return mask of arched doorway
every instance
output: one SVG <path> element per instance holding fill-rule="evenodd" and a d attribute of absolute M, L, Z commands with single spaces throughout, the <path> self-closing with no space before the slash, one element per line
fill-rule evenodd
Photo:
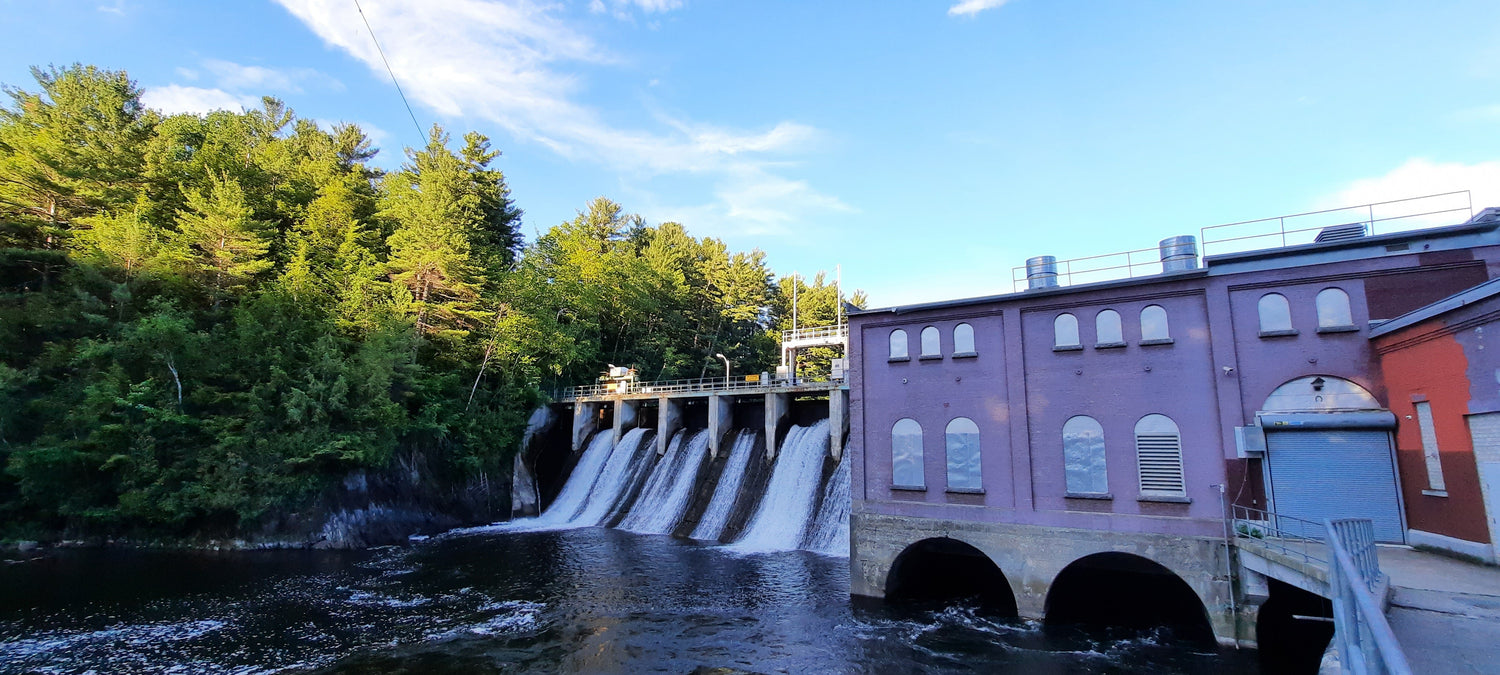
<path fill-rule="evenodd" d="M 1206 644 L 1215 644 L 1215 637 L 1204 603 L 1189 585 L 1169 569 L 1149 559 L 1128 553 L 1107 552 L 1086 556 L 1071 563 L 1058 574 L 1048 591 L 1045 603 L 1044 623 L 1048 626 L 1104 626 L 1143 629 L 1167 627 L 1180 639 Z"/>
<path fill-rule="evenodd" d="M 1273 512 L 1313 522 L 1312 532 L 1300 533 L 1296 521 L 1285 520 L 1278 525 L 1282 530 L 1322 538 L 1321 523 L 1328 518 L 1370 518 L 1374 523 L 1377 541 L 1404 542 L 1404 521 L 1398 489 L 1390 431 L 1396 424 L 1395 416 L 1381 406 L 1377 399 L 1357 383 L 1329 375 L 1308 375 L 1282 384 L 1267 397 L 1258 418 L 1266 437 L 1265 476 Z"/>
<path fill-rule="evenodd" d="M 911 544 L 897 556 L 887 577 L 885 594 L 888 602 L 921 606 L 937 606 L 971 602 L 988 612 L 1001 616 L 1014 617 L 1018 615 L 1015 598 L 1007 579 L 997 565 L 980 550 L 964 542 L 949 538 L 930 538 Z"/>

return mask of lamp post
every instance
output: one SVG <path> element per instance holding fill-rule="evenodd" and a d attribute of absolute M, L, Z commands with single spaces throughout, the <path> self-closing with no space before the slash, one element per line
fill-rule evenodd
<path fill-rule="evenodd" d="M 727 357 L 721 353 L 716 353 L 715 356 L 724 361 L 726 370 L 725 379 L 726 390 L 730 385 L 730 363 Z"/>

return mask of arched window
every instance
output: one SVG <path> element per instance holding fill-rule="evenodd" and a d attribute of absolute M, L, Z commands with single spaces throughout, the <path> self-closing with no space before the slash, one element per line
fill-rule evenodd
<path fill-rule="evenodd" d="M 1105 447 L 1102 425 L 1093 418 L 1086 416 L 1075 416 L 1066 421 L 1062 429 L 1065 466 L 1066 489 L 1069 494 L 1108 494 Z"/>
<path fill-rule="evenodd" d="M 908 349 L 908 339 L 906 331 L 901 329 L 896 329 L 891 332 L 889 338 L 889 358 L 892 360 L 904 360 L 909 358 Z"/>
<path fill-rule="evenodd" d="M 1054 319 L 1054 348 L 1076 348 L 1080 346 L 1079 329 L 1076 317 L 1068 313 L 1061 313 Z"/>
<path fill-rule="evenodd" d="M 967 355 L 971 355 L 975 354 L 974 331 L 971 325 L 966 323 L 960 323 L 954 327 L 953 333 L 954 347 L 954 356 Z"/>
<path fill-rule="evenodd" d="M 1143 342 L 1148 341 L 1167 341 L 1171 339 L 1169 328 L 1167 313 L 1165 309 L 1158 305 L 1149 305 L 1141 310 L 1140 315 L 1141 338 Z"/>
<path fill-rule="evenodd" d="M 1319 292 L 1315 302 L 1319 329 L 1336 328 L 1352 328 L 1354 324 L 1351 310 L 1349 297 L 1346 292 L 1338 288 L 1328 288 Z"/>
<path fill-rule="evenodd" d="M 969 418 L 959 417 L 952 420 L 946 428 L 947 487 L 951 490 L 966 491 L 977 491 L 982 489 L 981 458 L 979 432 L 977 425 Z"/>
<path fill-rule="evenodd" d="M 894 423 L 892 430 L 892 482 L 895 487 L 913 489 L 925 489 L 923 462 L 923 433 L 920 424 L 908 417 Z"/>
<path fill-rule="evenodd" d="M 941 357 L 940 332 L 936 327 L 932 326 L 928 326 L 923 329 L 921 333 L 921 357 Z"/>
<path fill-rule="evenodd" d="M 1135 427 L 1135 433 L 1140 489 L 1141 496 L 1176 497 L 1186 497 L 1179 427 L 1168 417 L 1158 414 L 1150 414 L 1140 419 Z"/>
<path fill-rule="evenodd" d="M 1096 316 L 1096 346 L 1105 346 L 1120 345 L 1124 344 L 1120 314 L 1112 309 L 1106 309 L 1099 312 Z"/>
<path fill-rule="evenodd" d="M 1275 293 L 1268 293 L 1260 298 L 1258 306 L 1260 329 L 1261 334 L 1290 334 L 1293 330 L 1288 300 L 1282 295 Z"/>

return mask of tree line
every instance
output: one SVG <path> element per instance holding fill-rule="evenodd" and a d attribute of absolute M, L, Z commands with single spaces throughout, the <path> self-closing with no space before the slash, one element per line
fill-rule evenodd
<path fill-rule="evenodd" d="M 76 65 L 33 69 L 36 89 L 7 86 L 0 118 L 0 532 L 7 536 L 117 534 L 198 536 L 275 530 L 353 473 L 424 464 L 456 481 L 505 475 L 528 414 L 554 387 L 591 382 L 607 364 L 634 366 L 645 380 L 723 375 L 715 353 L 728 355 L 738 373 L 773 369 L 779 358 L 777 333 L 791 324 L 790 294 L 797 284 L 799 325 L 831 325 L 839 302 L 825 277 L 776 279 L 760 250 L 738 253 L 714 238 L 694 238 L 680 223 L 649 224 L 603 196 L 527 243 L 522 236 L 523 215 L 495 162 L 501 153 L 479 132 L 455 137 L 435 125 L 422 148 L 407 148 L 400 169 L 385 172 L 370 163 L 378 151 L 357 124 L 318 125 L 270 96 L 256 109 L 167 116 L 142 106 L 140 89 L 125 72 Z"/>

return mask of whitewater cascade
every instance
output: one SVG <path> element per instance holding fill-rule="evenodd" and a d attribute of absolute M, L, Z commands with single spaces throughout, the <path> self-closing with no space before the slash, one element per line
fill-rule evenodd
<path fill-rule="evenodd" d="M 640 496 L 618 528 L 648 534 L 669 534 L 683 516 L 707 454 L 709 436 L 707 430 L 700 430 L 684 441 L 687 432 L 680 432 L 674 436 L 666 453 L 656 464 Z"/>
<path fill-rule="evenodd" d="M 743 431 L 737 435 L 719 480 L 715 487 L 709 504 L 695 529 L 690 536 L 695 539 L 715 541 L 720 538 L 732 514 L 733 507 L 739 496 L 741 485 L 754 449 L 756 436 L 753 432 Z"/>
<path fill-rule="evenodd" d="M 807 427 L 791 426 L 773 463 L 763 469 L 751 464 L 763 460 L 759 432 L 750 429 L 737 432 L 727 455 L 712 461 L 708 456 L 709 433 L 705 430 L 675 432 L 662 457 L 655 456 L 655 431 L 645 428 L 630 429 L 615 445 L 611 431 L 601 431 L 592 438 L 552 504 L 539 516 L 497 525 L 499 530 L 539 530 L 607 526 L 645 534 L 670 534 L 692 526 L 691 538 L 714 542 L 733 532 L 731 523 L 745 523 L 729 550 L 751 553 L 804 549 L 827 555 L 844 556 L 848 551 L 849 470 L 847 457 L 825 478 L 830 440 L 826 419 Z M 708 468 L 719 467 L 716 477 Z"/>
<path fill-rule="evenodd" d="M 829 446 L 828 421 L 822 420 L 810 427 L 794 426 L 789 432 L 775 461 L 774 470 L 758 509 L 740 539 L 733 544 L 734 549 L 746 552 L 764 552 L 795 549 L 801 545 L 819 495 L 822 481 L 821 468 Z"/>

